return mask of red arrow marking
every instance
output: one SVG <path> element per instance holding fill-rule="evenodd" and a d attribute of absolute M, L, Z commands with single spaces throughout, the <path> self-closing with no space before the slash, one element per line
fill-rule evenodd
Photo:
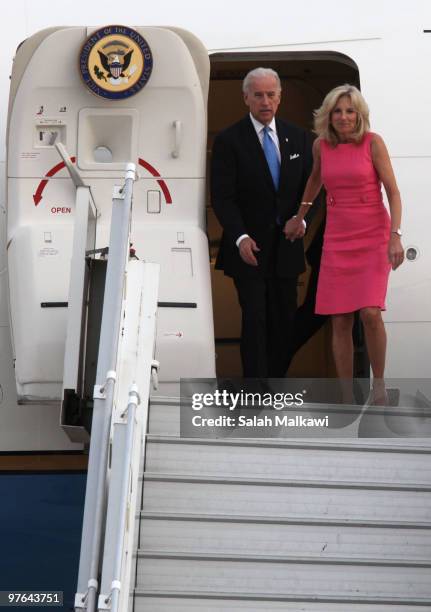
<path fill-rule="evenodd" d="M 166 204 L 172 204 L 172 198 L 170 192 L 166 183 L 163 179 L 157 181 L 163 193 L 165 198 Z M 155 177 L 160 177 L 159 172 L 151 165 L 147 162 L 141 158 L 139 158 L 139 165 L 143 166 L 147 170 Z"/>
<path fill-rule="evenodd" d="M 42 193 L 49 181 L 43 178 L 39 184 L 37 189 L 33 197 L 34 202 L 37 207 L 42 199 Z M 55 166 L 48 171 L 45 175 L 45 177 L 50 178 L 65 167 L 65 162 L 60 162 Z M 76 160 L 76 157 L 74 156 L 70 158 L 73 164 Z"/>
<path fill-rule="evenodd" d="M 37 189 L 33 197 L 35 205 L 36 207 L 42 199 L 42 194 L 49 180 L 43 179 L 39 184 Z M 172 204 L 172 198 L 166 182 L 162 179 L 157 181 L 165 197 L 166 204 Z M 141 158 L 139 158 L 139 164 L 149 171 L 152 176 L 156 177 L 160 177 L 159 172 L 150 164 Z M 60 162 L 46 173 L 44 177 L 50 178 L 63 169 L 65 166 L 65 162 Z M 76 160 L 76 157 L 74 156 L 70 158 L 73 164 Z"/>
<path fill-rule="evenodd" d="M 36 207 L 40 202 L 42 198 L 42 193 L 44 189 L 48 182 L 48 180 L 42 180 L 39 185 L 33 197 L 34 203 Z"/>

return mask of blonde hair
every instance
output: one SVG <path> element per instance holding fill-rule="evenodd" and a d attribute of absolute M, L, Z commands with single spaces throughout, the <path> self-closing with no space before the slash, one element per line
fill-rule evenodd
<path fill-rule="evenodd" d="M 369 108 L 364 98 L 361 93 L 355 86 L 349 84 L 345 84 L 335 88 L 326 95 L 320 108 L 314 111 L 314 132 L 320 137 L 328 141 L 332 146 L 336 146 L 340 141 L 334 129 L 331 124 L 331 114 L 342 96 L 346 96 L 350 98 L 353 107 L 357 113 L 357 123 L 356 128 L 352 135 L 352 140 L 357 143 L 361 142 L 365 133 L 369 131 L 370 126 L 369 119 Z"/>

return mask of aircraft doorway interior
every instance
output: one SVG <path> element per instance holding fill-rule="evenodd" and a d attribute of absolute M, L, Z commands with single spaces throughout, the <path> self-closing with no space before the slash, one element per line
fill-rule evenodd
<path fill-rule="evenodd" d="M 350 83 L 359 87 L 359 73 L 355 62 L 345 55 L 332 52 L 299 52 L 251 53 L 219 53 L 211 56 L 211 75 L 208 106 L 208 173 L 210 168 L 211 153 L 213 140 L 219 131 L 237 121 L 247 113 L 242 96 L 242 80 L 248 71 L 259 66 L 270 67 L 278 72 L 282 83 L 282 98 L 277 116 L 311 131 L 312 127 L 313 110 L 319 107 L 326 93 L 334 87 L 344 83 Z M 221 228 L 211 207 L 209 193 L 207 189 L 207 228 L 210 248 L 217 376 L 241 376 L 239 345 L 241 325 L 241 314 L 232 280 L 213 268 L 221 236 Z M 332 377 L 336 374 L 331 351 L 331 335 L 330 322 L 326 321 L 297 352 L 289 370 L 289 377 Z M 360 323 L 356 322 L 354 332 L 356 350 L 355 359 L 355 377 L 369 376 L 369 368 Z M 318 249 L 319 233 L 321 240 L 324 218 L 323 204 L 307 230 L 305 245 L 306 250 L 313 246 Z M 307 293 L 311 270 L 307 263 L 307 270 L 298 280 L 298 307 L 302 304 Z"/>

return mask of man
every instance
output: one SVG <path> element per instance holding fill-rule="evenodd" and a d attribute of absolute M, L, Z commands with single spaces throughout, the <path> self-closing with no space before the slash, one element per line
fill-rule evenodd
<path fill-rule="evenodd" d="M 297 304 L 297 276 L 305 270 L 305 263 L 302 239 L 287 240 L 282 231 L 289 227 L 289 221 L 296 213 L 312 165 L 311 138 L 304 130 L 274 118 L 281 100 L 280 80 L 276 72 L 267 68 L 258 68 L 248 73 L 243 82 L 244 101 L 251 112 L 242 120 L 220 133 L 215 140 L 212 153 L 211 190 L 213 208 L 224 230 L 216 266 L 234 279 L 242 312 L 241 356 L 244 376 L 248 378 L 283 377 L 286 373 L 292 324 Z M 301 239 L 305 229 L 300 229 L 297 237 Z"/>

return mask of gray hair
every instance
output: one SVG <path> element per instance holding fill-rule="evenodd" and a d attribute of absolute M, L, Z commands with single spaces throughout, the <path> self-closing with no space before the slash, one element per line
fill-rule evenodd
<path fill-rule="evenodd" d="M 248 72 L 243 81 L 242 89 L 244 93 L 248 93 L 251 83 L 255 79 L 266 77 L 272 77 L 276 80 L 279 93 L 281 90 L 281 84 L 279 76 L 273 69 L 269 68 L 258 67 Z"/>

